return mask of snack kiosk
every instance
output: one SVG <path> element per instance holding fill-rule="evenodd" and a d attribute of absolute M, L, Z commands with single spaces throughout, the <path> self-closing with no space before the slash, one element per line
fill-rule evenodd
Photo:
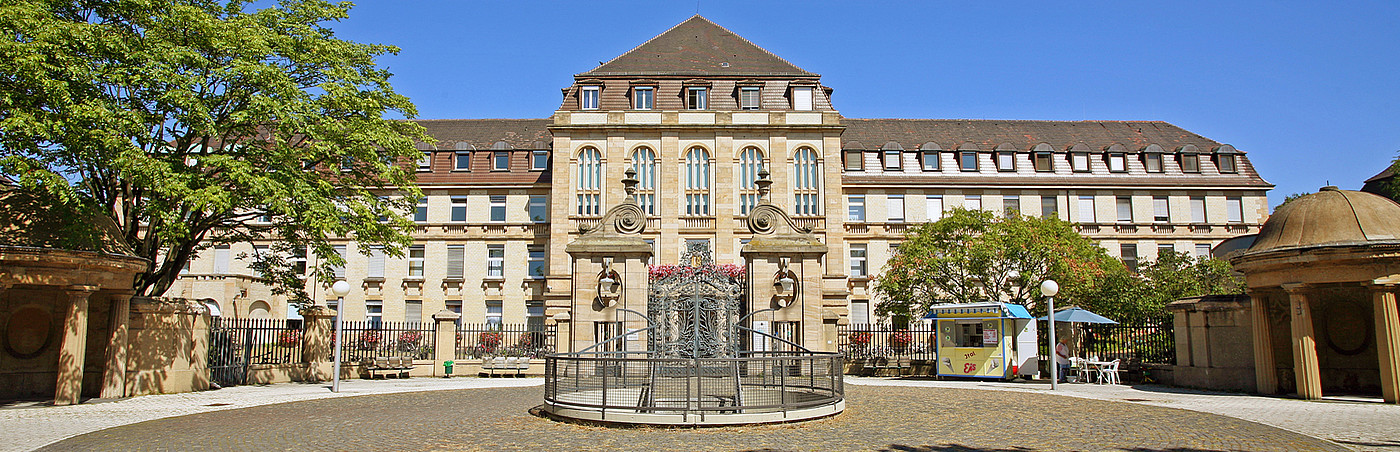
<path fill-rule="evenodd" d="M 935 375 L 944 376 L 1008 379 L 1018 375 L 1030 376 L 1036 373 L 1038 351 L 1036 323 L 1024 306 L 996 302 L 934 306 L 925 317 L 935 324 L 937 340 L 937 363 Z"/>

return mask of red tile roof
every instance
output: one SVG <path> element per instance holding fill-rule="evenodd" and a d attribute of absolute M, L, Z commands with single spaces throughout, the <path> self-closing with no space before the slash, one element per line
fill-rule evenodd
<path fill-rule="evenodd" d="M 954 150 L 966 142 L 972 142 L 982 150 L 990 151 L 1005 142 L 1019 150 L 1028 151 L 1040 143 L 1047 143 L 1056 150 L 1063 151 L 1076 144 L 1083 144 L 1093 150 L 1101 150 L 1117 142 L 1132 150 L 1140 150 L 1151 144 L 1157 144 L 1169 152 L 1188 144 L 1196 145 L 1202 151 L 1210 151 L 1222 144 L 1162 121 L 1057 121 L 1011 120 L 905 119 L 858 119 L 846 118 L 841 121 L 847 127 L 842 136 L 843 145 L 857 145 L 863 149 L 879 149 L 889 141 L 898 142 L 905 150 L 916 150 L 924 143 L 932 141 L 945 150 Z"/>

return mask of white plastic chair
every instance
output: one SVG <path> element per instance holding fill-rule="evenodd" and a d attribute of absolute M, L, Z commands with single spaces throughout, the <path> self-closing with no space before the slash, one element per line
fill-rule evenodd
<path fill-rule="evenodd" d="M 1121 384 L 1118 373 L 1120 361 L 1120 359 L 1116 359 L 1101 366 L 1099 370 L 1098 381 L 1099 384 Z"/>

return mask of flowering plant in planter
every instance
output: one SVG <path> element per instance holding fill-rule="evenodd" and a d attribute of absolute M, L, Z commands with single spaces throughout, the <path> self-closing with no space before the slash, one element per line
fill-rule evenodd
<path fill-rule="evenodd" d="M 405 331 L 399 335 L 398 340 L 401 343 L 411 343 L 415 344 L 422 339 L 422 334 L 417 331 Z"/>
<path fill-rule="evenodd" d="M 864 348 L 869 345 L 872 337 L 871 333 L 867 332 L 855 332 L 850 335 L 849 340 L 851 346 L 858 348 Z"/>
<path fill-rule="evenodd" d="M 285 347 L 293 347 L 300 343 L 301 337 L 301 330 L 295 329 L 291 329 L 289 330 L 285 330 L 280 332 L 277 339 L 277 345 Z"/>
<path fill-rule="evenodd" d="M 366 331 L 361 334 L 359 340 L 360 344 L 359 345 L 361 350 L 371 350 L 376 348 L 381 341 L 382 337 L 378 331 Z"/>
<path fill-rule="evenodd" d="M 722 264 L 720 265 L 701 267 L 693 267 L 677 265 L 652 265 L 648 266 L 648 271 L 649 279 L 654 282 L 675 275 L 690 275 L 700 272 L 709 271 L 722 274 L 738 280 L 743 280 L 746 273 L 745 267 L 737 264 Z"/>
<path fill-rule="evenodd" d="M 502 333 L 498 332 L 481 332 L 478 336 L 478 345 L 489 351 L 495 351 L 500 345 L 503 338 Z"/>
<path fill-rule="evenodd" d="M 912 336 L 908 331 L 900 330 L 901 331 L 896 331 L 890 335 L 889 339 L 891 347 L 901 350 L 909 346 L 912 342 Z"/>

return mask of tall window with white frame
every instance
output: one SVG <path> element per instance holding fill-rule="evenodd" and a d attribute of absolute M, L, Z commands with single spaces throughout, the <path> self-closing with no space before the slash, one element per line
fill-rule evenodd
<path fill-rule="evenodd" d="M 1189 198 L 1189 202 L 1192 216 L 1192 223 L 1202 224 L 1207 222 L 1207 215 L 1205 198 L 1194 196 Z"/>
<path fill-rule="evenodd" d="M 935 222 L 943 218 L 945 209 L 943 197 L 940 195 L 926 195 L 925 200 L 925 206 L 926 220 L 930 222 Z"/>
<path fill-rule="evenodd" d="M 796 216 L 811 216 L 820 215 L 821 194 L 821 163 L 818 159 L 816 151 L 810 148 L 804 147 L 797 150 L 794 156 L 793 174 L 794 206 L 793 211 Z"/>
<path fill-rule="evenodd" d="M 1243 221 L 1242 197 L 1226 197 L 1227 222 L 1232 223 L 1242 223 Z"/>
<path fill-rule="evenodd" d="M 305 277 L 307 270 L 307 248 L 302 245 L 292 249 L 292 256 L 290 260 L 294 271 L 296 275 Z M 187 266 L 186 271 L 187 273 L 188 268 Z M 185 264 L 188 266 L 188 262 Z"/>
<path fill-rule="evenodd" d="M 504 258 L 505 254 L 504 245 L 500 244 L 487 245 L 487 272 L 486 276 L 489 278 L 504 278 Z"/>
<path fill-rule="evenodd" d="M 848 195 L 847 200 L 848 214 L 847 221 L 854 222 L 866 222 L 865 209 L 865 197 L 862 195 Z"/>
<path fill-rule="evenodd" d="M 499 328 L 503 323 L 503 300 L 486 300 L 485 305 L 485 315 L 484 320 L 488 327 L 495 328 Z"/>
<path fill-rule="evenodd" d="M 857 278 L 863 278 L 868 275 L 867 268 L 867 245 L 863 243 L 854 243 L 850 245 L 849 257 L 850 277 Z"/>
<path fill-rule="evenodd" d="M 409 247 L 408 258 L 408 278 L 423 279 L 424 275 L 425 249 L 425 245 L 414 245 Z"/>
<path fill-rule="evenodd" d="M 217 245 L 215 248 L 214 263 L 214 274 L 226 274 L 230 273 L 230 264 L 232 256 L 230 245 Z M 341 253 L 343 257 L 345 253 Z"/>
<path fill-rule="evenodd" d="M 1120 223 L 1131 223 L 1133 220 L 1133 215 L 1132 198 L 1129 196 L 1117 196 L 1116 199 L 1117 221 Z"/>
<path fill-rule="evenodd" d="M 415 207 L 414 216 L 414 221 L 418 223 L 423 223 L 428 221 L 428 197 L 421 197 L 418 201 Z"/>
<path fill-rule="evenodd" d="M 500 223 L 506 221 L 506 211 L 507 195 L 490 195 L 489 198 L 490 203 L 489 210 L 489 221 Z"/>
<path fill-rule="evenodd" d="M 458 314 L 458 318 L 456 322 L 457 325 L 461 325 L 463 323 L 463 319 L 460 317 L 462 313 L 462 308 L 463 304 L 462 300 L 445 300 L 445 309 L 451 312 Z"/>
<path fill-rule="evenodd" d="M 887 221 L 890 223 L 903 223 L 905 220 L 905 198 L 903 194 L 892 194 L 887 197 L 886 205 Z"/>
<path fill-rule="evenodd" d="M 527 269 L 528 277 L 537 279 L 544 278 L 547 272 L 546 261 L 546 251 L 541 247 L 531 246 L 528 250 L 528 262 Z"/>
<path fill-rule="evenodd" d="M 702 147 L 693 147 L 687 153 L 685 159 L 685 197 L 686 207 L 685 214 L 689 216 L 707 216 L 711 214 L 710 207 L 711 166 L 709 153 Z"/>
<path fill-rule="evenodd" d="M 404 319 L 405 322 L 414 323 L 418 323 L 422 322 L 422 300 L 405 300 Z"/>
<path fill-rule="evenodd" d="M 548 214 L 548 204 L 546 195 L 531 195 L 529 198 L 528 211 L 531 221 L 535 223 L 543 223 L 547 222 Z"/>
<path fill-rule="evenodd" d="M 369 328 L 375 329 L 379 328 L 382 324 L 383 308 L 383 304 L 382 300 L 366 300 L 366 323 Z"/>
<path fill-rule="evenodd" d="M 367 278 L 372 279 L 377 279 L 382 280 L 385 275 L 385 252 L 383 246 L 371 246 L 371 251 L 368 262 L 367 274 Z"/>
<path fill-rule="evenodd" d="M 579 152 L 577 160 L 577 172 L 575 179 L 576 206 L 575 213 L 579 215 L 594 216 L 601 214 L 601 195 L 603 166 L 601 154 L 595 147 L 585 147 Z"/>
<path fill-rule="evenodd" d="M 657 159 L 655 154 L 649 147 L 640 147 L 633 151 L 631 158 L 632 169 L 637 173 L 635 177 L 638 181 L 635 196 L 640 208 L 648 215 L 657 215 L 656 200 L 657 185 L 656 180 Z"/>
<path fill-rule="evenodd" d="M 1153 196 L 1154 222 L 1161 223 L 1165 223 L 1170 222 L 1170 215 L 1169 198 L 1166 196 Z"/>
<path fill-rule="evenodd" d="M 599 108 L 599 99 L 601 90 L 599 86 L 583 86 L 580 91 L 580 109 L 587 110 L 595 110 Z"/>
<path fill-rule="evenodd" d="M 1096 223 L 1096 214 L 1095 197 L 1091 195 L 1083 195 L 1078 197 L 1078 203 L 1079 223 L 1088 224 Z"/>
<path fill-rule="evenodd" d="M 337 265 L 332 267 L 333 277 L 337 280 L 343 280 L 346 278 L 345 269 L 345 265 Z M 334 254 L 335 254 L 343 260 L 348 260 L 347 251 L 347 245 L 333 245 Z"/>
<path fill-rule="evenodd" d="M 1137 272 L 1138 263 L 1139 257 L 1138 258 L 1137 244 L 1133 243 L 1122 243 L 1120 246 L 1120 257 L 1130 272 Z"/>
<path fill-rule="evenodd" d="M 460 280 L 464 279 L 465 273 L 465 245 L 447 245 L 447 265 L 445 278 L 449 280 Z"/>
<path fill-rule="evenodd" d="M 764 168 L 764 154 L 756 147 L 746 147 L 739 154 L 739 184 L 738 188 L 739 196 L 739 215 L 746 215 L 758 204 L 759 198 L 756 182 L 758 178 L 757 174 Z"/>
<path fill-rule="evenodd" d="M 454 195 L 449 198 L 451 203 L 450 210 L 450 221 L 458 223 L 465 222 L 467 221 L 467 207 L 468 197 L 464 195 Z"/>

